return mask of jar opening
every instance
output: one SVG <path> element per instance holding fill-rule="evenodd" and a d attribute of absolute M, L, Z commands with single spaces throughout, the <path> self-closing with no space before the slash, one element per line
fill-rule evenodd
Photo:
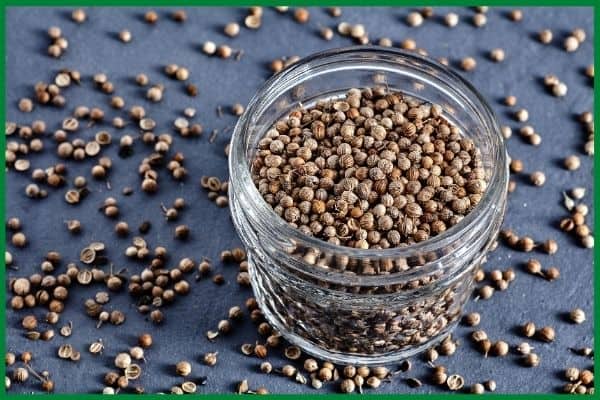
<path fill-rule="evenodd" d="M 497 200 L 507 188 L 507 156 L 500 130 L 493 112 L 483 98 L 471 84 L 445 66 L 419 55 L 400 50 L 370 46 L 354 46 L 346 48 L 329 50 L 306 57 L 269 79 L 251 100 L 248 106 L 236 125 L 232 138 L 229 165 L 232 188 L 240 198 L 244 198 L 249 212 L 261 219 L 263 226 L 274 234 L 307 248 L 312 247 L 322 249 L 330 254 L 362 259 L 387 257 L 394 258 L 408 258 L 437 251 L 464 236 L 466 230 L 480 219 L 482 214 L 494 209 Z M 248 139 L 251 135 L 262 136 L 280 115 L 269 115 L 270 120 L 262 121 L 263 114 L 278 101 L 287 101 L 282 94 L 292 89 L 302 92 L 303 84 L 334 67 L 340 70 L 351 68 L 369 70 L 373 72 L 382 71 L 387 74 L 419 75 L 419 79 L 431 79 L 426 83 L 445 96 L 453 96 L 461 106 L 473 113 L 485 136 L 487 143 L 486 156 L 492 161 L 485 167 L 489 172 L 489 182 L 480 202 L 459 222 L 445 231 L 424 241 L 402 247 L 395 247 L 384 249 L 360 249 L 338 245 L 310 236 L 291 226 L 273 210 L 261 196 L 252 179 L 251 172 L 251 159 L 254 153 L 253 143 Z M 292 108 L 299 105 L 300 101 L 284 105 Z M 403 88 L 391 88 L 403 92 Z M 380 64 L 375 67 L 371 65 L 376 62 Z M 326 91 L 321 98 L 328 96 Z"/>

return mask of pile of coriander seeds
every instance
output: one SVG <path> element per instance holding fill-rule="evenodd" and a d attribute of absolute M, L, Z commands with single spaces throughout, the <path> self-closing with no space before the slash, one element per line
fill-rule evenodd
<path fill-rule="evenodd" d="M 593 393 L 592 276 L 593 221 L 591 170 L 593 159 L 593 27 L 590 9 L 508 8 L 352 8 L 252 7 L 247 9 L 187 8 L 58 9 L 17 7 L 7 10 L 6 211 L 6 279 L 7 301 L 6 386 L 10 392 L 175 393 L 307 393 L 548 392 Z M 513 161 L 508 212 L 498 246 L 476 277 L 478 287 L 466 310 L 471 313 L 447 341 L 401 364 L 372 368 L 338 365 L 313 358 L 286 342 L 264 319 L 249 288 L 248 265 L 228 217 L 227 144 L 241 109 L 269 75 L 315 51 L 357 43 L 398 47 L 431 57 L 461 72 L 481 91 L 496 111 Z M 402 240 L 424 239 L 415 229 Z M 297 45 L 290 49 L 289 37 L 295 37 Z"/>
<path fill-rule="evenodd" d="M 487 186 L 486 173 L 482 165 L 481 152 L 473 142 L 443 117 L 440 105 L 426 103 L 380 87 L 361 89 L 350 89 L 344 98 L 320 100 L 314 108 L 296 110 L 273 126 L 258 143 L 258 151 L 252 163 L 254 183 L 265 200 L 286 221 L 303 232 L 333 243 L 363 249 L 382 249 L 425 241 L 456 224 L 479 203 Z"/>

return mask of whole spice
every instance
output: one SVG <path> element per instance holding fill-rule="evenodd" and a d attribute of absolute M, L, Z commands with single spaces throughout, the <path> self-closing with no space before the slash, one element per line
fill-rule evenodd
<path fill-rule="evenodd" d="M 537 332 L 537 336 L 538 336 L 540 340 L 547 342 L 551 342 L 555 340 L 555 330 L 551 327 L 547 326 L 542 328 Z"/>
<path fill-rule="evenodd" d="M 576 308 L 572 310 L 571 310 L 569 314 L 569 319 L 576 324 L 580 324 L 586 321 L 586 317 L 585 313 L 582 309 Z"/>
<path fill-rule="evenodd" d="M 446 383 L 448 387 L 451 391 L 456 391 L 462 389 L 464 385 L 464 379 L 462 376 L 458 375 L 454 374 L 456 375 L 452 375 L 448 376 Z"/>
<path fill-rule="evenodd" d="M 186 361 L 181 361 L 176 364 L 176 371 L 177 375 L 184 376 L 188 376 L 191 372 L 192 367 L 190 363 Z"/>

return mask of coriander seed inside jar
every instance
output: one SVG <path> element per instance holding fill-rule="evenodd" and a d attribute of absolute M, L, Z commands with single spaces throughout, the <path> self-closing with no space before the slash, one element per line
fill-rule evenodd
<path fill-rule="evenodd" d="M 250 275 L 255 296 L 268 322 L 292 343 L 315 356 L 337 363 L 366 365 L 392 363 L 422 351 L 444 339 L 458 323 L 463 305 L 472 293 L 474 275 L 496 237 L 505 212 L 508 177 L 507 154 L 497 121 L 489 106 L 471 85 L 442 65 L 412 53 L 375 47 L 353 47 L 322 52 L 309 56 L 274 76 L 259 90 L 236 125 L 230 148 L 230 205 L 234 224 L 248 252 Z"/>

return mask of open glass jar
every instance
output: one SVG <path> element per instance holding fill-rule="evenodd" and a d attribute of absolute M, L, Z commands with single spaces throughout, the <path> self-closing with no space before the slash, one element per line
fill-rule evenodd
<path fill-rule="evenodd" d="M 386 364 L 411 356 L 442 340 L 456 325 L 463 306 L 472 292 L 474 274 L 496 237 L 505 212 L 508 180 L 508 166 L 506 150 L 493 112 L 473 87 L 446 67 L 413 53 L 374 47 L 354 47 L 327 51 L 307 57 L 270 79 L 254 97 L 236 125 L 230 148 L 230 204 L 234 225 L 247 249 L 253 290 L 267 321 L 288 340 L 317 357 L 343 364 Z M 259 141 L 274 122 L 300 106 L 307 107 L 319 100 L 344 95 L 349 88 L 383 86 L 441 106 L 445 118 L 454 124 L 480 148 L 488 186 L 479 204 L 457 224 L 437 236 L 409 246 L 378 250 L 343 247 L 306 235 L 290 226 L 263 199 L 253 182 L 250 167 Z"/>

